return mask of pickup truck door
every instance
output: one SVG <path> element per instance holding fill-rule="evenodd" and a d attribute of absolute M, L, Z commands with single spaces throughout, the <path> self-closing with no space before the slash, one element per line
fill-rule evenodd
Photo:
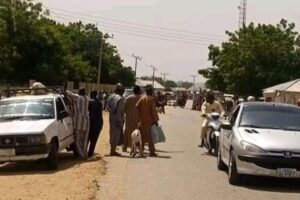
<path fill-rule="evenodd" d="M 59 118 L 59 113 L 64 112 L 68 112 L 65 105 L 63 100 L 61 99 L 63 98 L 58 97 L 56 100 L 56 106 L 58 125 L 58 136 L 60 145 L 59 150 L 62 150 L 69 146 L 69 145 L 73 143 L 74 139 L 73 130 L 73 121 L 70 115 L 64 117 L 60 119 Z"/>

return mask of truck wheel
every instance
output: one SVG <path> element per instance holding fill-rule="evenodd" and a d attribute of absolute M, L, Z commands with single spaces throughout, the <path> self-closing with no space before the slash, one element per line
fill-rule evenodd
<path fill-rule="evenodd" d="M 230 155 L 228 169 L 228 179 L 230 184 L 233 185 L 238 185 L 241 181 L 241 175 L 238 174 L 235 158 L 234 152 L 235 151 L 231 150 Z"/>
<path fill-rule="evenodd" d="M 57 170 L 58 166 L 58 161 L 57 157 L 58 153 L 58 149 L 57 145 L 53 140 L 51 143 L 51 149 L 49 154 L 46 160 L 47 166 L 48 169 L 51 170 Z"/>

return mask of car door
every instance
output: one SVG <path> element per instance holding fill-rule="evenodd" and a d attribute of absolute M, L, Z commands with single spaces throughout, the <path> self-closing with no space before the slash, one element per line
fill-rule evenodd
<path fill-rule="evenodd" d="M 71 144 L 74 140 L 73 133 L 73 124 L 72 119 L 70 115 L 69 115 L 57 120 L 58 121 L 58 134 L 60 146 L 59 149 L 61 150 L 65 148 Z M 66 106 L 63 101 L 62 98 L 58 97 L 57 99 L 56 97 L 56 104 L 57 116 L 59 116 L 59 113 L 66 112 L 67 112 Z"/>
<path fill-rule="evenodd" d="M 228 161 L 229 159 L 231 143 L 231 139 L 234 128 L 236 124 L 236 122 L 239 112 L 241 108 L 239 105 L 232 113 L 229 117 L 229 123 L 231 124 L 232 128 L 231 130 L 223 130 L 222 133 L 222 145 L 223 155 L 222 155 L 225 161 Z"/>

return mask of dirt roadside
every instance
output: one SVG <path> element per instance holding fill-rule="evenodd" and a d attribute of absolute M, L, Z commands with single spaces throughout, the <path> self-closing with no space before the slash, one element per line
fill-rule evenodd
<path fill-rule="evenodd" d="M 49 171 L 45 170 L 44 163 L 40 162 L 12 163 L 6 164 L 0 167 L 0 200 L 45 200 L 49 199 L 62 200 L 82 200 L 95 199 L 96 194 L 99 189 L 99 181 L 101 181 L 101 176 L 106 173 L 105 162 L 102 158 L 108 153 L 108 118 L 107 113 L 104 113 L 104 125 L 96 150 L 99 155 L 96 155 L 93 159 L 86 161 L 74 158 L 71 153 L 61 153 L 59 157 L 59 169 L 56 171 Z"/>

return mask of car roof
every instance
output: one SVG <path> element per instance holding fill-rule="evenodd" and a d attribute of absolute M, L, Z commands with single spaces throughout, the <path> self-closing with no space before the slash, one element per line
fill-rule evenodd
<path fill-rule="evenodd" d="M 6 101 L 21 100 L 31 100 L 46 99 L 60 97 L 62 96 L 58 94 L 48 94 L 46 95 L 23 95 L 5 98 L 1 99 L 1 101 Z"/>
<path fill-rule="evenodd" d="M 239 105 L 244 106 L 267 106 L 265 107 L 271 106 L 269 107 L 273 106 L 272 107 L 274 106 L 279 107 L 283 107 L 298 108 L 296 105 L 282 103 L 268 102 L 244 102 Z"/>

